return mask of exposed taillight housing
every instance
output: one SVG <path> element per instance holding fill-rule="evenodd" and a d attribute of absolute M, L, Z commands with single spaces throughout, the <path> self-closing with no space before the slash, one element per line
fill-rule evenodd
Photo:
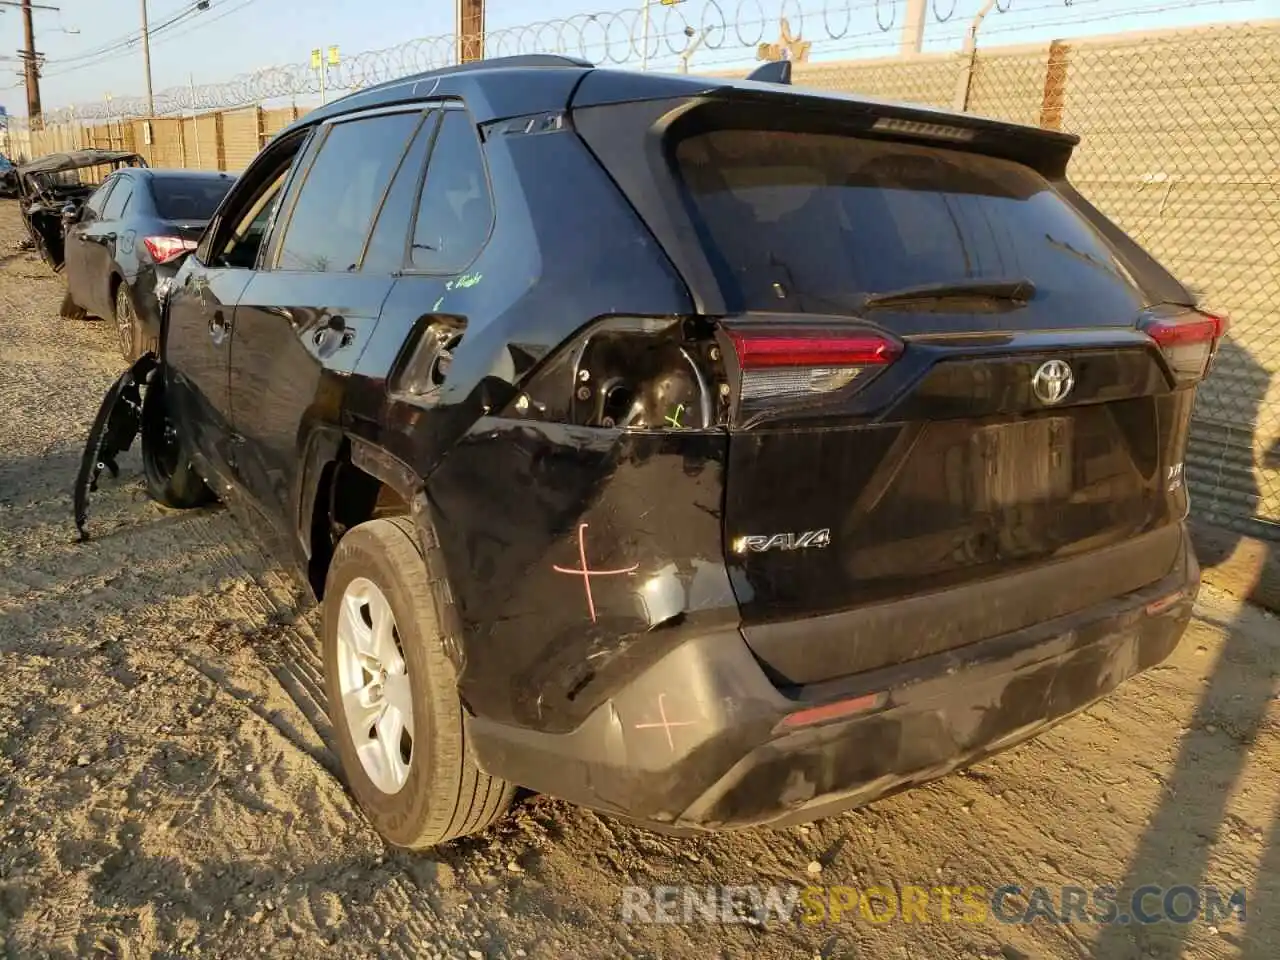
<path fill-rule="evenodd" d="M 725 379 L 721 351 L 714 335 L 714 322 L 702 317 L 656 317 L 608 316 L 593 321 L 540 362 L 502 413 L 506 416 L 593 427 L 670 431 L 713 428 L 726 423 L 729 389 Z"/>
<path fill-rule="evenodd" d="M 799 327 L 797 319 L 782 324 L 728 326 L 726 333 L 735 353 L 739 377 L 737 394 L 740 419 L 768 408 L 828 399 L 837 392 L 862 388 L 901 356 L 905 346 L 900 340 L 880 330 L 846 327 Z"/>
<path fill-rule="evenodd" d="M 148 236 L 143 239 L 143 243 L 155 264 L 167 263 L 190 251 L 196 249 L 197 245 L 196 241 L 174 236 Z"/>
<path fill-rule="evenodd" d="M 1178 384 L 1197 382 L 1206 376 L 1218 345 L 1227 328 L 1227 319 L 1223 316 L 1188 309 L 1173 313 L 1163 313 L 1147 320 L 1142 326 L 1143 331 L 1158 345 Z"/>

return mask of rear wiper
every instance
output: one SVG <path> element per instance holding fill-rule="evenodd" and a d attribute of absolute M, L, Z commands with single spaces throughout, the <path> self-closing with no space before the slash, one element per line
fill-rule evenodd
<path fill-rule="evenodd" d="M 878 293 L 866 294 L 859 305 L 862 309 L 893 306 L 901 304 L 957 298 L 982 298 L 1020 302 L 1026 302 L 1034 296 L 1036 288 L 1029 278 L 993 279 L 916 285 Z"/>

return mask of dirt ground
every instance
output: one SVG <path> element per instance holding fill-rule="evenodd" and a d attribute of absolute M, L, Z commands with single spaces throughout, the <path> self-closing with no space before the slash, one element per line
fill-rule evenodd
<path fill-rule="evenodd" d="M 407 855 L 384 848 L 347 796 L 329 746 L 313 613 L 304 611 L 294 585 L 218 509 L 170 514 L 145 499 L 135 451 L 91 503 L 95 540 L 73 543 L 70 492 L 83 440 L 103 392 L 122 366 L 109 325 L 58 318 L 62 283 L 14 245 L 21 227 L 12 203 L 0 205 L 0 930 L 9 956 L 555 957 L 731 957 L 1272 958 L 1280 956 L 1280 702 L 1280 625 L 1269 615 L 1206 586 L 1195 623 L 1172 659 L 1041 738 L 960 774 L 807 828 L 680 840 L 652 835 L 542 797 L 527 798 L 496 830 L 427 855 Z M 814 884 L 1020 887 L 1190 885 L 1248 888 L 1247 920 L 1133 926 L 941 921 L 875 924 L 857 916 L 837 924 L 628 924 L 621 921 L 622 888 L 666 884 Z"/>

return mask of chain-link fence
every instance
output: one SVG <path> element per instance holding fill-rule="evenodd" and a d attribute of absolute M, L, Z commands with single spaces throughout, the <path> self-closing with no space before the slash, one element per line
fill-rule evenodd
<path fill-rule="evenodd" d="M 1203 297 L 1204 306 L 1228 315 L 1232 324 L 1212 378 L 1201 388 L 1185 468 L 1196 517 L 1256 536 L 1280 541 L 1280 217 L 1280 23 L 1210 28 L 1159 35 L 1130 35 L 962 53 L 796 65 L 796 84 L 945 107 L 1072 132 L 1083 137 L 1068 173 L 1078 188 Z M 130 146 L 159 164 L 240 170 L 272 133 L 304 111 L 249 108 L 193 118 L 54 127 L 32 133 L 31 153 L 83 145 Z"/>
<path fill-rule="evenodd" d="M 1185 470 L 1196 517 L 1253 535 L 1280 541 L 1280 244 L 1280 23 L 1197 30 L 1142 37 L 1126 36 L 931 57 L 798 66 L 796 83 L 945 107 L 1072 132 L 1083 137 L 1068 171 L 1074 185 L 1198 293 L 1207 308 L 1227 314 L 1232 322 L 1212 377 L 1200 390 Z"/>

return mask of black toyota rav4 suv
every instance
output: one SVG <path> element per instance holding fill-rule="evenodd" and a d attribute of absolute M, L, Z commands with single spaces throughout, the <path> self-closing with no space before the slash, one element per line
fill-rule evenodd
<path fill-rule="evenodd" d="M 1223 319 L 1197 310 L 1192 295 L 1074 189 L 1065 176 L 1075 137 L 968 116 L 795 89 L 783 75 L 746 81 L 620 72 L 558 57 L 523 57 L 450 68 L 369 89 L 318 109 L 271 140 L 230 192 L 167 293 L 160 356 L 146 356 L 113 388 L 87 455 L 84 489 L 138 430 L 149 489 L 162 504 L 184 508 L 217 496 L 299 570 L 321 604 L 328 705 L 351 791 L 390 843 L 419 848 L 481 829 L 502 814 L 518 784 L 657 828 L 680 831 L 786 824 L 824 816 L 940 775 L 1038 733 L 1169 655 L 1187 625 L 1200 577 L 1187 537 L 1182 464 L 1193 400 L 1223 332 Z"/>

